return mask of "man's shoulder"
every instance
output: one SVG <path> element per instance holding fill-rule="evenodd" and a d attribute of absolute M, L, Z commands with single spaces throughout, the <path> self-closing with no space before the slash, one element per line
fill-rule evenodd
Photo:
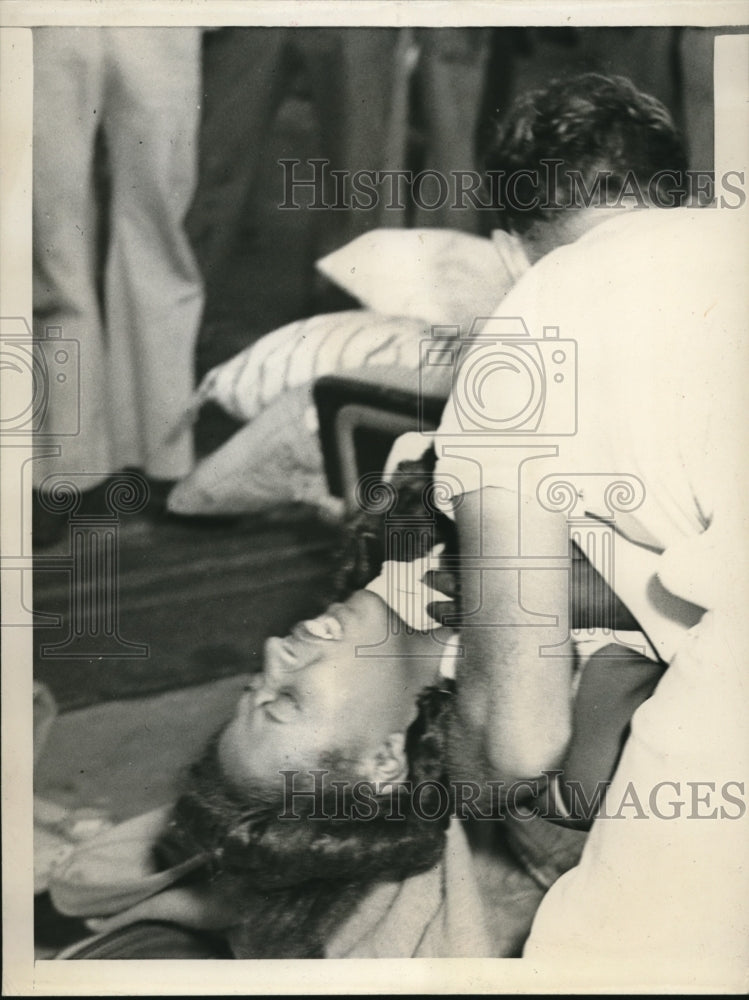
<path fill-rule="evenodd" d="M 560 247 L 545 256 L 527 272 L 527 276 L 546 280 L 552 275 L 561 271 L 589 267 L 599 275 L 612 260 L 616 265 L 608 275 L 614 277 L 637 267 L 643 260 L 658 261 L 660 268 L 670 264 L 684 267 L 691 257 L 700 262 L 711 257 L 721 258 L 744 254 L 747 250 L 746 212 L 715 208 L 676 208 L 626 211 L 607 210 L 605 217 L 574 242 Z M 525 279 L 521 279 L 516 288 L 521 288 Z"/>
<path fill-rule="evenodd" d="M 718 301 L 725 305 L 745 299 L 744 287 L 748 247 L 745 213 L 727 210 L 699 209 L 658 209 L 624 212 L 620 216 L 612 215 L 574 242 L 550 253 L 531 268 L 502 303 L 496 314 L 524 316 L 529 326 L 572 323 L 580 334 L 590 327 L 598 337 L 602 318 L 606 318 L 606 328 L 617 328 L 617 316 L 626 324 L 637 314 L 647 325 L 650 306 L 662 316 L 665 312 L 700 318 L 706 310 L 700 306 Z"/>
<path fill-rule="evenodd" d="M 628 243 L 642 243 L 648 245 L 651 253 L 658 253 L 662 247 L 669 247 L 676 243 L 681 244 L 682 251 L 688 252 L 692 245 L 698 253 L 704 253 L 706 240 L 709 248 L 714 242 L 716 251 L 725 246 L 723 237 L 732 232 L 737 232 L 746 214 L 717 207 L 657 209 L 623 211 L 611 210 L 603 222 L 594 226 L 574 243 L 562 248 L 557 252 L 585 255 L 597 249 L 610 250 Z"/>

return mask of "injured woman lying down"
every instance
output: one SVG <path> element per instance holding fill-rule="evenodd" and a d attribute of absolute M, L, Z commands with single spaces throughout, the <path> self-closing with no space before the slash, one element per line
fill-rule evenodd
<path fill-rule="evenodd" d="M 53 874 L 49 890 L 58 911 L 84 919 L 92 936 L 61 953 L 59 958 L 507 957 L 520 955 L 536 909 L 547 888 L 579 859 L 591 818 L 590 744 L 594 742 L 595 778 L 609 778 L 634 706 L 624 698 L 608 715 L 602 742 L 589 706 L 601 707 L 601 678 L 611 660 L 589 660 L 577 690 L 578 725 L 561 769 L 505 788 L 457 726 L 455 668 L 460 652 L 458 633 L 432 618 L 457 589 L 430 573 L 444 547 L 453 548 L 449 522 L 430 518 L 431 531 L 416 531 L 421 538 L 408 563 L 384 558 L 394 550 L 376 517 L 357 521 L 342 578 L 343 598 L 317 618 L 298 623 L 287 637 L 266 640 L 262 672 L 253 676 L 228 723 L 212 739 L 189 770 L 176 803 L 125 822 L 84 845 Z M 658 677 L 652 661 L 629 660 L 629 701 L 647 698 Z M 421 504 L 421 488 L 399 490 L 401 510 Z M 429 465 L 409 463 L 409 481 L 423 484 Z M 572 808 L 565 790 L 576 786 L 590 812 Z M 428 585 L 438 578 L 447 594 Z"/>

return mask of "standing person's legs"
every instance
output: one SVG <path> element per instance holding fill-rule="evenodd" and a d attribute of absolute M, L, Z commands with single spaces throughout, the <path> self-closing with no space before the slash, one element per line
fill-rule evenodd
<path fill-rule="evenodd" d="M 438 226 L 475 232 L 479 227 L 478 209 L 472 208 L 469 196 L 456 199 L 456 182 L 454 173 L 466 171 L 475 172 L 477 133 L 490 48 L 491 30 L 484 28 L 425 28 L 417 31 L 421 51 L 416 80 L 421 85 L 426 131 L 425 169 L 437 171 L 444 179 L 442 188 L 438 187 L 438 182 L 426 184 L 415 210 L 415 224 L 421 226 Z M 446 190 L 448 198 L 440 197 Z"/>
<path fill-rule="evenodd" d="M 203 96 L 198 188 L 186 219 L 187 230 L 195 247 L 205 282 L 209 308 L 225 276 L 227 260 L 235 249 L 248 201 L 255 192 L 268 147 L 268 137 L 287 81 L 282 54 L 294 29 L 246 27 L 208 32 L 205 37 Z"/>
<path fill-rule="evenodd" d="M 350 176 L 358 171 L 379 171 L 404 168 L 405 164 L 387 162 L 393 107 L 393 85 L 398 28 L 360 28 L 310 29 L 298 44 L 303 45 L 313 91 L 320 115 L 322 144 L 331 169 L 349 172 L 347 189 L 350 193 Z M 350 208 L 334 209 L 334 224 L 326 234 L 324 251 L 336 247 L 373 228 L 389 225 L 386 207 L 390 197 L 390 181 L 378 184 L 378 198 L 371 208 L 356 209 Z"/>
<path fill-rule="evenodd" d="M 186 418 L 194 387 L 193 355 L 203 304 L 202 282 L 183 224 L 195 188 L 200 107 L 200 28 L 111 28 L 107 30 L 106 128 L 112 175 L 111 242 L 106 277 L 106 299 L 111 406 L 114 418 L 117 467 L 136 466 L 158 480 L 185 476 L 193 464 L 192 428 Z"/>
<path fill-rule="evenodd" d="M 50 367 L 49 402 L 40 431 L 51 444 L 62 450 L 58 458 L 42 455 L 34 463 L 34 481 L 37 486 L 51 473 L 86 474 L 77 484 L 83 489 L 90 489 L 112 472 L 108 426 L 109 391 L 107 386 L 101 318 L 96 291 L 96 212 L 93 169 L 95 136 L 102 117 L 102 34 L 99 28 L 49 28 L 34 29 L 33 266 L 34 336 L 43 339 L 48 331 L 76 344 L 79 357 L 79 378 L 70 371 L 76 360 L 67 347 L 44 351 L 55 362 Z M 64 383 L 56 384 L 54 377 L 61 350 L 69 355 Z"/>

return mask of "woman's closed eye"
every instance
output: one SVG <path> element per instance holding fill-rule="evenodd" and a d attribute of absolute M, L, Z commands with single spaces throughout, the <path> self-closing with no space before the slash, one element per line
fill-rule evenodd
<path fill-rule="evenodd" d="M 266 716 L 273 721 L 278 722 L 286 722 L 291 720 L 299 710 L 299 705 L 295 693 L 290 689 L 280 689 L 272 700 L 264 703 L 263 710 Z"/>

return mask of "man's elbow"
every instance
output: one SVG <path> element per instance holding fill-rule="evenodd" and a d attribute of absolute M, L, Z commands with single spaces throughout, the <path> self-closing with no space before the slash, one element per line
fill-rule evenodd
<path fill-rule="evenodd" d="M 527 733 L 509 744 L 503 742 L 490 748 L 489 755 L 492 770 L 503 783 L 508 787 L 517 782 L 531 780 L 548 771 L 558 769 L 563 761 L 571 734 L 569 729 L 563 728 L 551 733 L 540 734 L 534 739 L 529 739 Z"/>

